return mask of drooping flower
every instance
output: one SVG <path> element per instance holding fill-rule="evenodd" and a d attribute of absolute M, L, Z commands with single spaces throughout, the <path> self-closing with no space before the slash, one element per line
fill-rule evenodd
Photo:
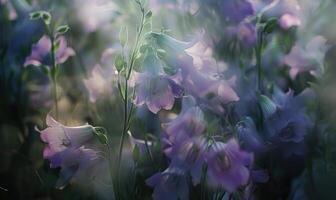
<path fill-rule="evenodd" d="M 189 199 L 189 188 L 187 180 L 187 178 L 184 171 L 178 168 L 174 167 L 170 167 L 165 170 L 166 171 L 160 172 L 159 172 L 155 174 L 146 180 L 146 184 L 154 188 L 153 197 L 154 200 L 185 200 Z"/>
<path fill-rule="evenodd" d="M 193 184 L 195 185 L 199 184 L 201 179 L 203 166 L 205 162 L 206 149 L 207 145 L 206 140 L 202 137 L 194 137 L 192 138 L 187 138 L 179 140 L 172 149 L 171 156 L 171 162 L 170 166 L 176 166 L 182 169 L 183 169 L 191 174 Z"/>
<path fill-rule="evenodd" d="M 49 37 L 45 35 L 37 42 L 37 43 L 32 46 L 31 54 L 26 59 L 24 63 L 24 66 L 33 65 L 35 66 L 46 65 L 50 66 L 52 64 L 51 61 L 51 54 L 50 56 L 51 48 L 51 41 Z M 70 47 L 67 46 L 67 44 L 66 40 L 64 36 L 59 36 L 55 41 L 57 48 L 56 47 L 55 61 L 57 64 L 61 64 L 65 62 L 69 57 L 75 55 L 75 54 L 74 50 Z"/>
<path fill-rule="evenodd" d="M 224 106 L 230 102 L 234 102 L 240 100 L 233 88 L 235 81 L 234 75 L 230 80 L 224 80 L 223 75 L 225 69 L 220 69 L 215 60 L 211 56 L 211 51 L 209 48 L 205 48 L 204 44 L 199 47 L 200 43 L 196 43 L 193 47 L 186 49 L 186 54 L 179 56 L 176 61 L 175 65 L 180 67 L 182 75 L 182 83 L 187 93 L 192 95 L 199 101 L 201 105 L 216 112 L 220 113 L 224 112 Z M 198 55 L 200 49 L 207 49 L 207 55 L 203 56 Z M 193 64 L 197 64 L 196 66 Z"/>
<path fill-rule="evenodd" d="M 294 46 L 293 46 L 289 54 L 285 56 L 283 62 L 290 67 L 290 76 L 293 80 L 299 73 L 304 72 L 309 72 L 313 75 L 318 75 L 320 74 L 322 70 L 321 68 L 325 52 L 327 51 L 328 47 L 326 44 L 326 40 L 324 37 L 320 36 L 315 36 L 306 44 L 305 48 L 301 47 L 298 43 Z"/>
<path fill-rule="evenodd" d="M 46 145 L 43 151 L 43 158 L 50 160 L 50 168 L 56 168 L 61 167 L 60 179 L 58 180 L 57 187 L 62 188 L 68 181 L 82 170 L 90 168 L 92 164 L 99 160 L 98 154 L 95 150 L 86 148 L 84 145 L 88 144 L 89 141 L 93 139 L 94 135 L 94 128 L 90 125 L 86 125 L 75 127 L 68 127 L 61 124 L 55 120 L 48 114 L 46 120 L 47 128 L 38 132 L 42 133 L 40 136 L 42 141 L 46 143 Z"/>
<path fill-rule="evenodd" d="M 101 97 L 105 95 L 110 95 L 111 97 L 114 90 L 113 91 L 113 86 L 112 81 L 116 79 L 116 73 L 117 73 L 115 68 L 113 65 L 112 59 L 109 59 L 114 55 L 116 50 L 111 48 L 107 48 L 109 49 L 104 50 L 99 63 L 95 65 L 93 69 L 92 70 L 90 78 L 84 79 L 84 83 L 89 93 L 89 100 L 94 103 L 95 102 Z"/>
<path fill-rule="evenodd" d="M 224 106 L 230 102 L 234 102 L 240 100 L 236 93 L 233 89 L 232 86 L 234 82 L 234 77 L 228 81 L 216 76 L 210 75 L 205 74 L 196 70 L 190 70 L 190 73 L 184 81 L 184 85 L 187 92 L 196 97 L 199 98 L 201 105 L 214 111 L 221 113 L 225 111 Z"/>
<path fill-rule="evenodd" d="M 145 70 L 141 73 L 136 72 L 132 73 L 134 74 L 131 81 L 135 88 L 135 99 L 134 103 L 139 106 L 146 104 L 149 110 L 154 113 L 158 113 L 161 109 L 170 110 L 173 106 L 176 98 L 181 97 L 183 91 L 181 86 L 179 85 L 180 81 L 180 73 L 178 72 L 174 75 L 166 75 L 163 71 L 161 64 L 154 52 L 149 52 L 146 57 L 144 61 Z"/>
<path fill-rule="evenodd" d="M 163 137 L 164 151 L 167 156 L 170 157 L 172 156 L 172 152 L 178 151 L 180 143 L 182 143 L 182 140 L 191 138 L 201 136 L 205 128 L 205 123 L 203 113 L 200 108 L 195 105 L 195 100 L 192 96 L 187 96 L 183 98 L 182 106 L 182 110 L 180 114 L 176 118 L 170 122 L 162 124 L 163 132 Z"/>
<path fill-rule="evenodd" d="M 311 120 L 305 112 L 304 105 L 305 104 L 303 96 L 308 96 L 312 99 L 312 95 L 310 91 L 306 90 L 299 95 L 294 97 L 292 91 L 290 91 L 286 94 L 281 91 L 278 88 L 273 96 L 273 100 L 277 106 L 276 112 L 265 120 L 265 130 L 267 138 L 275 149 L 279 150 L 278 153 L 285 157 L 288 157 L 293 154 L 298 155 L 304 155 L 304 138 L 308 131 L 311 126 Z"/>
<path fill-rule="evenodd" d="M 253 160 L 253 155 L 242 150 L 240 148 L 238 144 L 235 139 L 231 139 L 226 143 L 216 142 L 211 146 L 209 151 L 207 155 L 207 167 L 208 165 L 207 174 L 207 179 L 210 185 L 217 188 L 219 187 L 229 192 L 233 192 L 237 190 L 241 186 L 243 186 L 247 184 L 250 176 L 250 172 L 248 167 L 252 164 Z"/>

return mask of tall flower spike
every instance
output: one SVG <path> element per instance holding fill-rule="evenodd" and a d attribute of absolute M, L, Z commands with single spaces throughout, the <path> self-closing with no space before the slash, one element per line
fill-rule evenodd
<path fill-rule="evenodd" d="M 207 179 L 210 185 L 214 186 L 215 188 L 220 187 L 227 191 L 231 193 L 232 192 L 236 191 L 239 187 L 247 184 L 250 176 L 250 172 L 248 167 L 252 164 L 253 160 L 253 155 L 241 150 L 238 144 L 234 139 L 230 139 L 227 143 L 217 142 L 212 145 L 207 155 L 207 163 L 208 167 L 207 174 Z"/>

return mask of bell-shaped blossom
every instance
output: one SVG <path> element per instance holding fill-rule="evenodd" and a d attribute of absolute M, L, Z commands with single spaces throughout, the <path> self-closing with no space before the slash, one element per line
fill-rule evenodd
<path fill-rule="evenodd" d="M 149 74 L 145 73 L 136 73 L 134 78 L 135 82 L 135 91 L 136 97 L 134 103 L 139 106 L 146 104 L 149 110 L 154 113 L 158 113 L 161 109 L 170 110 L 173 106 L 176 98 L 181 97 L 183 90 L 178 84 L 176 80 L 176 76 L 159 75 L 159 76 Z"/>
<path fill-rule="evenodd" d="M 94 103 L 95 102 L 101 97 L 105 95 L 110 95 L 111 97 L 114 90 L 113 89 L 113 85 L 112 81 L 116 79 L 116 74 L 118 73 L 113 65 L 113 63 L 110 58 L 114 55 L 116 50 L 111 48 L 109 48 L 104 51 L 102 55 L 99 63 L 95 65 L 93 69 L 92 68 L 91 76 L 86 79 L 84 79 L 84 83 L 89 93 L 89 100 Z"/>
<path fill-rule="evenodd" d="M 302 96 L 308 96 L 312 99 L 312 94 L 306 90 L 301 94 L 294 97 L 292 91 L 290 91 L 286 94 L 281 91 L 278 88 L 273 96 L 273 100 L 277 106 L 275 113 L 266 119 L 265 124 L 265 130 L 267 138 L 271 143 L 274 148 L 280 150 L 279 152 L 285 157 L 287 157 L 293 154 L 300 155 L 304 154 L 304 138 L 312 124 L 310 118 L 305 114 L 304 103 Z"/>
<path fill-rule="evenodd" d="M 205 162 L 205 159 L 207 144 L 206 140 L 202 137 L 194 137 L 192 138 L 187 138 L 176 141 L 175 145 L 172 149 L 171 156 L 172 157 L 170 166 L 175 166 L 185 170 L 185 171 L 190 173 L 192 180 L 193 184 L 196 185 L 200 182 L 202 174 L 202 168 Z"/>
<path fill-rule="evenodd" d="M 219 9 L 220 7 L 221 14 L 224 19 L 224 20 L 235 23 L 238 23 L 245 19 L 246 17 L 254 14 L 254 10 L 252 4 L 247 0 L 227 0 L 223 1 L 220 1 L 219 4 Z"/>
<path fill-rule="evenodd" d="M 179 84 L 181 80 L 181 76 L 180 71 L 173 75 L 166 75 L 163 71 L 162 65 L 157 57 L 152 49 L 146 56 L 144 61 L 145 71 L 140 73 L 134 71 L 131 83 L 135 88 L 135 98 L 134 102 L 137 106 L 146 105 L 150 111 L 156 114 L 162 109 L 168 110 L 172 109 L 176 98 L 181 97 L 183 92 L 182 88 Z"/>
<path fill-rule="evenodd" d="M 197 106 L 194 98 L 190 96 L 183 97 L 182 106 L 182 110 L 180 114 L 176 118 L 170 122 L 162 124 L 163 132 L 163 136 L 164 152 L 169 158 L 175 150 L 172 149 L 179 149 L 179 145 L 182 140 L 191 138 L 201 136 L 205 129 L 205 123 L 203 113 L 201 109 Z"/>
<path fill-rule="evenodd" d="M 207 179 L 210 185 L 216 188 L 220 187 L 221 188 L 231 193 L 237 190 L 241 186 L 247 185 L 250 175 L 249 167 L 253 161 L 253 155 L 242 150 L 240 148 L 238 144 L 235 139 L 231 139 L 226 143 L 216 142 L 211 146 L 209 151 L 207 155 L 207 163 L 208 167 L 207 172 Z"/>
<path fill-rule="evenodd" d="M 187 178 L 184 171 L 178 168 L 174 167 L 170 167 L 165 170 L 166 171 L 160 172 L 159 172 L 155 174 L 146 180 L 146 184 L 154 188 L 153 195 L 152 195 L 154 200 L 185 200 L 189 199 L 189 187 L 188 183 Z"/>
<path fill-rule="evenodd" d="M 293 80 L 300 72 L 309 72 L 313 75 L 319 75 L 322 70 L 321 68 L 324 57 L 324 55 L 328 48 L 326 44 L 326 39 L 321 36 L 315 36 L 307 43 L 305 47 L 303 47 L 298 44 L 294 45 L 288 55 L 284 56 L 283 62 L 290 67 L 290 76 Z"/>
<path fill-rule="evenodd" d="M 26 59 L 24 63 L 24 66 L 33 65 L 35 66 L 46 65 L 50 66 L 52 64 L 51 61 L 51 41 L 49 37 L 45 35 L 37 42 L 37 43 L 32 46 L 31 54 Z M 55 46 L 57 46 L 55 54 L 55 61 L 57 64 L 61 64 L 65 62 L 69 57 L 75 55 L 75 53 L 73 49 L 67 46 L 67 44 L 66 40 L 64 36 L 58 36 L 55 42 Z"/>
<path fill-rule="evenodd" d="M 57 154 L 71 147 L 78 148 L 83 145 L 94 137 L 94 128 L 90 125 L 86 125 L 75 127 L 68 127 L 61 124 L 55 120 L 49 115 L 47 115 L 46 122 L 48 127 L 45 129 L 40 131 L 41 135 L 40 136 L 42 141 L 48 145 L 44 149 L 43 154 L 44 158 L 50 160 L 50 166 L 54 168 L 55 167 L 59 167 L 63 159 Z"/>
<path fill-rule="evenodd" d="M 233 77 L 229 80 L 225 80 L 222 76 L 223 72 L 221 68 L 220 70 L 215 60 L 210 57 L 211 52 L 208 48 L 207 56 L 198 56 L 197 53 L 200 49 L 204 49 L 204 44 L 203 47 L 198 45 L 200 44 L 196 42 L 195 47 L 188 48 L 185 52 L 189 54 L 180 55 L 177 59 L 175 65 L 180 67 L 182 75 L 182 83 L 187 93 L 192 95 L 199 100 L 201 105 L 214 111 L 220 113 L 224 112 L 224 106 L 231 102 L 240 100 L 236 93 L 233 89 L 235 82 L 235 77 Z M 205 65 L 197 68 L 194 64 Z M 213 64 L 215 67 L 209 67 L 208 64 Z M 217 71 L 213 69 L 217 69 Z"/>
<path fill-rule="evenodd" d="M 81 182 L 76 180 L 76 179 L 80 180 L 87 177 L 92 173 L 94 165 L 98 164 L 101 160 L 101 158 L 95 150 L 87 148 L 83 146 L 76 148 L 70 147 L 59 153 L 59 157 L 62 159 L 60 167 L 61 167 L 60 174 L 58 179 L 56 183 L 56 188 L 60 189 L 64 188 L 69 181 L 72 181 L 80 184 Z"/>
<path fill-rule="evenodd" d="M 229 103 L 234 102 L 239 100 L 239 98 L 235 92 L 232 87 L 234 84 L 235 79 L 234 77 L 230 80 L 225 80 L 220 77 L 205 74 L 201 72 L 197 71 L 191 71 L 190 69 L 190 73 L 184 81 L 184 85 L 187 91 L 194 96 L 199 98 L 201 105 L 206 107 L 216 112 L 220 113 L 224 112 L 224 106 Z"/>
<path fill-rule="evenodd" d="M 63 187 L 71 178 L 77 174 L 81 173 L 81 170 L 91 167 L 92 163 L 96 162 L 99 158 L 98 154 L 95 150 L 86 148 L 83 146 L 87 144 L 92 140 L 94 136 L 94 129 L 91 125 L 87 125 L 72 127 L 65 126 L 55 120 L 48 114 L 46 120 L 47 128 L 38 132 L 40 132 L 41 140 L 46 143 L 46 145 L 43 151 L 43 158 L 50 160 L 50 167 L 53 168 L 61 167 L 61 173 L 60 178 L 57 184 L 58 187 Z"/>

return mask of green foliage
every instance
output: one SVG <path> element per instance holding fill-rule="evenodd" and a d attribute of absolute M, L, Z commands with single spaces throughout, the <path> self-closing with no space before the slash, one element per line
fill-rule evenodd
<path fill-rule="evenodd" d="M 121 27 L 119 34 L 119 38 L 120 44 L 124 47 L 126 46 L 128 39 L 128 31 L 127 27 L 123 27 L 125 26 Z"/>
<path fill-rule="evenodd" d="M 42 11 L 38 11 L 30 13 L 30 18 L 31 20 L 35 20 L 42 19 L 43 21 L 47 26 L 50 25 L 51 21 L 52 18 L 50 13 L 46 11 L 40 10 Z"/>
<path fill-rule="evenodd" d="M 70 27 L 67 25 L 62 25 L 58 27 L 57 26 L 56 33 L 57 34 L 59 35 L 64 34 L 69 31 Z"/>

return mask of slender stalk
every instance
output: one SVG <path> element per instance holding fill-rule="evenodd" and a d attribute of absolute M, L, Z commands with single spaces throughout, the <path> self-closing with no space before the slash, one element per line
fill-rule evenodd
<path fill-rule="evenodd" d="M 128 81 L 131 75 L 131 74 L 134 64 L 137 52 L 138 52 L 139 44 L 144 25 L 144 20 L 145 16 L 144 9 L 141 4 L 137 2 L 139 4 L 142 14 L 141 20 L 141 24 L 139 30 L 137 34 L 135 43 L 130 60 L 130 64 L 128 68 L 126 67 L 125 87 L 124 94 L 124 98 L 122 97 L 124 100 L 124 120 L 122 134 L 119 145 L 118 157 L 118 161 L 117 174 L 118 174 L 117 187 L 119 190 L 120 176 L 120 171 L 122 156 L 123 146 L 126 134 L 128 130 L 130 125 L 129 126 L 131 116 L 133 109 L 133 103 L 131 106 L 130 110 L 128 110 L 128 90 L 129 84 L 128 86 Z"/>
<path fill-rule="evenodd" d="M 53 34 L 50 34 L 51 44 L 51 52 L 52 70 L 51 77 L 53 85 L 53 95 L 55 107 L 56 119 L 57 121 L 59 116 L 58 107 L 58 100 L 57 83 L 58 70 L 56 61 L 55 56 L 55 39 Z"/>

